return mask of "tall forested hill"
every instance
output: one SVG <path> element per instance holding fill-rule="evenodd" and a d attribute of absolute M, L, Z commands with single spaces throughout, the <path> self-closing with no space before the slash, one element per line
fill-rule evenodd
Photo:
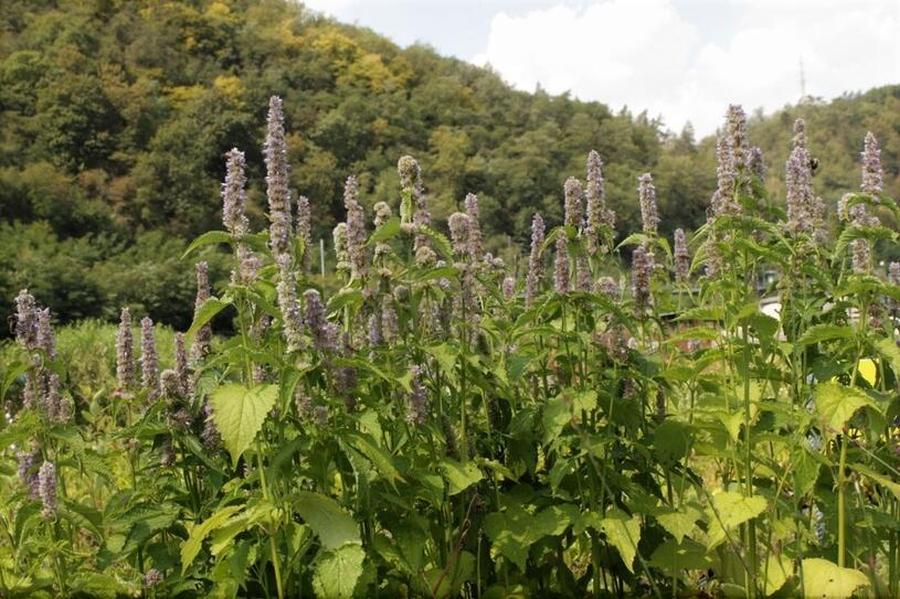
<path fill-rule="evenodd" d="M 190 318 L 190 269 L 177 260 L 187 238 L 219 225 L 219 190 L 225 152 L 234 145 L 246 151 L 250 170 L 250 202 L 261 225 L 264 206 L 261 144 L 268 96 L 276 93 L 285 99 L 294 190 L 311 198 L 318 235 L 325 236 L 341 215 L 341 188 L 348 174 L 359 175 L 365 204 L 397 200 L 396 158 L 410 153 L 421 161 L 432 207 L 438 219 L 448 216 L 468 191 L 479 193 L 485 227 L 495 248 L 524 239 L 532 212 L 539 209 L 552 224 L 561 215 L 561 185 L 568 175 L 583 176 L 585 154 L 593 147 L 604 157 L 609 196 L 624 232 L 637 228 L 636 175 L 652 170 L 657 182 L 663 231 L 698 226 L 715 181 L 711 140 L 696 143 L 689 131 L 667 135 L 656 119 L 562 96 L 514 91 L 493 73 L 416 46 L 403 49 L 371 31 L 320 18 L 296 3 L 283 0 L 156 1 L 96 0 L 4 0 L 0 20 L 0 313 L 7 315 L 14 292 L 25 285 L 64 319 L 113 315 L 121 304 L 129 304 L 180 327 Z M 867 128 L 881 139 L 889 192 L 898 196 L 900 85 L 824 104 L 811 102 L 751 122 L 751 141 L 763 147 L 774 179 L 781 177 L 793 117 L 808 118 L 812 149 L 822 164 L 815 184 L 829 200 L 858 182 L 855 158 Z"/>

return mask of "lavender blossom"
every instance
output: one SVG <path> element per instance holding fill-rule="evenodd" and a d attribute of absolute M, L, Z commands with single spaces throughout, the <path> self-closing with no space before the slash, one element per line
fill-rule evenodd
<path fill-rule="evenodd" d="M 302 242 L 303 248 L 303 262 L 304 270 L 308 271 L 310 268 L 313 244 L 311 218 L 312 220 L 310 201 L 306 196 L 300 195 L 297 200 L 296 233 Z"/>
<path fill-rule="evenodd" d="M 122 308 L 120 316 L 120 323 L 118 328 L 116 337 L 117 383 L 120 390 L 127 390 L 133 385 L 136 371 L 134 356 L 134 345 L 131 316 L 128 308 Z"/>
<path fill-rule="evenodd" d="M 336 351 L 335 340 L 329 329 L 329 324 L 326 318 L 325 308 L 322 302 L 321 297 L 318 291 L 314 289 L 308 289 L 303 293 L 305 306 L 304 324 L 312 337 L 313 341 L 313 346 L 316 351 Z"/>
<path fill-rule="evenodd" d="M 685 234 L 682 228 L 677 228 L 674 233 L 674 257 L 676 280 L 679 284 L 684 284 L 688 282 L 689 278 L 690 263 L 691 261 Z"/>
<path fill-rule="evenodd" d="M 416 234 L 414 241 L 414 252 L 418 252 L 420 248 L 428 245 L 429 241 L 428 236 L 421 232 L 421 228 L 430 226 L 431 218 L 421 178 L 421 171 L 418 163 L 412 156 L 402 156 L 398 162 L 398 172 L 400 179 L 402 194 L 404 198 L 401 204 L 400 214 L 402 224 L 407 225 L 411 221 Z"/>
<path fill-rule="evenodd" d="M 351 270 L 350 257 L 347 248 L 347 224 L 342 222 L 336 225 L 332 234 L 335 253 L 337 261 L 336 270 L 345 272 Z"/>
<path fill-rule="evenodd" d="M 284 253 L 277 255 L 276 260 L 279 270 L 279 281 L 276 288 L 279 308 L 281 312 L 283 332 L 287 345 L 287 352 L 297 351 L 303 348 L 303 339 L 302 335 L 303 327 L 301 312 L 296 292 L 296 283 L 294 273 L 292 269 L 291 258 L 289 254 Z"/>
<path fill-rule="evenodd" d="M 635 304 L 635 308 L 638 314 L 642 314 L 651 303 L 651 296 L 650 283 L 651 277 L 654 267 L 654 258 L 652 252 L 649 251 L 645 244 L 643 244 L 635 248 L 632 258 L 632 293 Z"/>
<path fill-rule="evenodd" d="M 141 344 L 142 352 L 141 359 L 142 381 L 142 387 L 148 391 L 148 398 L 153 399 L 158 397 L 160 393 L 160 387 L 159 370 L 156 346 L 154 324 L 152 320 L 148 317 L 144 317 L 141 321 Z"/>
<path fill-rule="evenodd" d="M 597 239 L 604 227 L 611 229 L 615 226 L 615 213 L 606 207 L 605 184 L 602 172 L 603 163 L 597 151 L 591 150 L 587 159 L 586 186 L 585 190 L 586 202 L 586 219 L 587 225 L 586 229 L 588 250 L 592 255 L 598 250 Z"/>
<path fill-rule="evenodd" d="M 603 276 L 595 283 L 594 288 L 595 293 L 602 294 L 612 301 L 616 302 L 621 299 L 621 289 L 618 283 L 612 278 L 608 276 Z"/>
<path fill-rule="evenodd" d="M 238 273 L 241 282 L 246 285 L 251 285 L 258 279 L 258 272 L 262 265 L 261 259 L 248 249 L 240 260 Z"/>
<path fill-rule="evenodd" d="M 851 242 L 852 269 L 855 273 L 864 274 L 870 272 L 871 268 L 871 248 L 868 240 L 864 239 L 856 239 Z"/>
<path fill-rule="evenodd" d="M 421 426 L 425 424 L 428 413 L 428 399 L 426 390 L 422 382 L 422 367 L 418 365 L 414 365 L 411 369 L 412 376 L 411 385 L 412 390 L 408 399 L 408 408 L 407 421 L 411 424 Z"/>
<path fill-rule="evenodd" d="M 741 208 L 734 198 L 737 172 L 731 138 L 724 134 L 718 134 L 716 153 L 717 159 L 717 188 L 713 195 L 707 220 L 711 222 L 717 217 L 722 215 L 739 213 Z"/>
<path fill-rule="evenodd" d="M 716 279 L 721 274 L 723 265 L 721 252 L 719 248 L 717 237 L 711 232 L 704 245 L 705 257 L 706 258 L 704 263 L 706 271 L 706 275 L 708 279 Z"/>
<path fill-rule="evenodd" d="M 554 287 L 557 294 L 567 294 L 570 289 L 570 282 L 569 263 L 567 239 L 564 235 L 560 235 L 556 241 L 556 249 L 554 279 Z"/>
<path fill-rule="evenodd" d="M 185 347 L 185 342 L 183 333 L 175 333 L 174 340 L 174 348 L 175 366 L 174 373 L 176 377 L 179 393 L 188 398 L 193 392 L 192 378 L 188 366 L 188 356 Z"/>
<path fill-rule="evenodd" d="M 540 282 L 543 272 L 543 262 L 541 254 L 545 232 L 544 221 L 539 213 L 535 213 L 533 218 L 532 225 L 531 244 L 526 281 L 525 300 L 527 305 L 531 305 L 539 290 Z"/>
<path fill-rule="evenodd" d="M 366 270 L 366 235 L 363 210 L 358 201 L 359 185 L 355 177 L 351 176 L 346 179 L 344 194 L 344 204 L 346 211 L 346 237 L 347 249 L 351 270 L 351 277 L 356 278 L 364 277 Z"/>
<path fill-rule="evenodd" d="M 892 261 L 889 265 L 888 272 L 888 280 L 891 284 L 896 286 L 900 286 L 900 262 L 896 262 Z"/>
<path fill-rule="evenodd" d="M 34 448 L 30 451 L 21 451 L 17 453 L 18 467 L 17 472 L 20 480 L 24 486 L 28 489 L 30 498 L 35 499 L 39 498 L 39 481 L 38 472 L 42 458 L 39 448 Z"/>
<path fill-rule="evenodd" d="M 516 278 L 510 275 L 504 278 L 502 282 L 502 290 L 503 296 L 506 301 L 510 301 L 514 298 L 516 289 Z"/>
<path fill-rule="evenodd" d="M 747 168 L 750 173 L 762 181 L 765 179 L 766 173 L 766 168 L 763 155 L 761 148 L 757 146 L 754 146 L 750 148 L 746 161 L 747 161 Z"/>
<path fill-rule="evenodd" d="M 270 97 L 267 125 L 267 133 L 264 148 L 264 154 L 267 171 L 266 179 L 270 226 L 270 235 L 269 244 L 274 255 L 286 253 L 290 250 L 291 226 L 291 194 L 288 186 L 289 178 L 289 167 L 285 137 L 282 99 L 277 96 Z"/>
<path fill-rule="evenodd" d="M 178 377 L 174 369 L 164 369 L 160 375 L 160 386 L 162 395 L 167 398 L 172 399 L 182 396 L 182 392 Z"/>
<path fill-rule="evenodd" d="M 383 340 L 381 332 L 381 320 L 376 313 L 369 316 L 367 323 L 368 341 L 368 346 L 373 348 L 381 345 Z"/>
<path fill-rule="evenodd" d="M 592 285 L 592 275 L 588 258 L 585 254 L 579 254 L 576 260 L 576 290 L 584 292 L 590 292 Z"/>
<path fill-rule="evenodd" d="M 865 193 L 876 195 L 882 193 L 883 189 L 883 176 L 880 156 L 881 152 L 878 141 L 870 130 L 866 135 L 864 143 L 864 150 L 861 155 L 862 157 L 862 177 L 861 190 Z"/>
<path fill-rule="evenodd" d="M 466 213 L 469 219 L 468 236 L 468 250 L 473 260 L 477 260 L 481 258 L 483 251 L 483 244 L 482 233 L 480 227 L 480 214 L 477 195 L 470 193 L 465 197 L 465 207 Z"/>
<path fill-rule="evenodd" d="M 37 306 L 34 298 L 26 289 L 22 289 L 15 299 L 17 310 L 15 328 L 17 342 L 23 347 L 28 350 L 32 350 L 37 347 L 38 339 L 38 325 Z"/>
<path fill-rule="evenodd" d="M 50 373 L 46 378 L 43 401 L 43 408 L 49 420 L 54 423 L 61 423 L 65 422 L 66 410 L 63 406 L 63 401 L 61 397 L 60 390 L 61 384 L 59 376 L 55 373 Z"/>
<path fill-rule="evenodd" d="M 211 290 L 209 281 L 208 264 L 206 261 L 201 261 L 195 264 L 196 280 L 196 291 L 194 316 L 196 318 L 204 304 L 211 296 Z M 200 361 L 210 352 L 212 337 L 212 328 L 210 323 L 205 324 L 196 331 L 191 349 L 191 356 L 194 361 Z"/>
<path fill-rule="evenodd" d="M 728 106 L 726 120 L 726 127 L 731 144 L 734 157 L 734 162 L 737 167 L 743 167 L 747 166 L 747 156 L 745 156 L 745 149 L 747 138 L 747 130 L 746 115 L 741 106 L 732 104 Z"/>
<path fill-rule="evenodd" d="M 54 519 L 58 511 L 56 469 L 53 463 L 49 462 L 44 462 L 41 466 L 38 472 L 38 491 L 43 506 L 42 513 L 42 517 L 46 520 L 50 520 Z"/>
<path fill-rule="evenodd" d="M 56 343 L 51 324 L 50 308 L 36 309 L 37 321 L 36 346 L 44 351 L 50 359 L 56 359 Z"/>
<path fill-rule="evenodd" d="M 209 451 L 213 451 L 219 449 L 222 443 L 219 433 L 214 420 L 212 408 L 208 401 L 205 401 L 203 406 L 204 422 L 204 427 L 201 433 L 201 439 L 205 448 Z"/>
<path fill-rule="evenodd" d="M 656 235 L 659 221 L 657 208 L 656 193 L 650 173 L 645 173 L 639 177 L 639 195 L 643 232 L 649 235 Z"/>
<path fill-rule="evenodd" d="M 144 587 L 148 589 L 158 586 L 162 583 L 164 577 L 160 571 L 152 567 L 144 576 Z"/>
<path fill-rule="evenodd" d="M 381 332 L 384 342 L 389 345 L 393 344 L 399 337 L 399 328 L 398 317 L 393 305 L 390 297 L 386 296 L 382 299 L 381 314 Z"/>
<path fill-rule="evenodd" d="M 465 213 L 459 212 L 455 212 L 449 217 L 448 222 L 454 253 L 460 256 L 465 256 L 469 248 L 470 219 Z"/>
<path fill-rule="evenodd" d="M 788 229 L 794 232 L 810 232 L 813 228 L 814 201 L 811 182 L 812 175 L 809 154 L 804 146 L 795 145 L 786 164 L 785 182 L 787 190 L 786 199 L 787 203 Z"/>
<path fill-rule="evenodd" d="M 569 177 L 565 182 L 564 187 L 565 202 L 564 206 L 565 210 L 564 224 L 577 230 L 581 228 L 582 220 L 582 197 L 584 194 L 583 186 L 579 180 L 573 177 Z"/>
<path fill-rule="evenodd" d="M 226 174 L 221 193 L 223 204 L 223 224 L 228 232 L 235 238 L 241 238 L 249 233 L 249 221 L 245 214 L 246 195 L 245 188 L 246 181 L 245 168 L 245 154 L 236 148 L 232 148 L 226 155 Z"/>

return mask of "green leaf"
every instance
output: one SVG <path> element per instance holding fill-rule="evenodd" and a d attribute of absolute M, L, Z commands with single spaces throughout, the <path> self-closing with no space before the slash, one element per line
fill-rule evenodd
<path fill-rule="evenodd" d="M 854 334 L 853 329 L 848 326 L 843 326 L 827 324 L 819 324 L 811 327 L 806 330 L 796 342 L 798 346 L 802 347 L 827 341 L 839 339 L 851 339 Z"/>
<path fill-rule="evenodd" d="M 218 313 L 231 304 L 231 300 L 220 300 L 215 297 L 209 297 L 202 305 L 196 313 L 193 321 L 185 336 L 189 340 L 193 339 L 198 330 L 210 322 Z"/>
<path fill-rule="evenodd" d="M 232 237 L 227 231 L 221 231 L 216 230 L 212 231 L 209 231 L 197 237 L 190 243 L 188 247 L 182 255 L 180 259 L 184 259 L 187 257 L 194 251 L 202 247 L 209 245 L 223 243 L 228 243 L 232 241 Z"/>
<path fill-rule="evenodd" d="M 856 388 L 846 387 L 836 382 L 827 382 L 817 386 L 815 390 L 815 397 L 816 411 L 826 428 L 826 432 L 840 431 L 857 410 L 867 406 L 879 411 L 878 405 L 864 393 Z"/>
<path fill-rule="evenodd" d="M 705 546 L 686 538 L 681 544 L 672 539 L 668 539 L 659 546 L 653 553 L 650 559 L 651 565 L 672 573 L 679 573 L 683 570 L 705 570 L 714 565 L 714 559 L 708 555 Z"/>
<path fill-rule="evenodd" d="M 897 377 L 900 377 L 900 349 L 892 338 L 884 338 L 877 342 L 875 345 L 878 350 L 890 363 L 892 369 Z"/>
<path fill-rule="evenodd" d="M 317 493 L 302 491 L 295 494 L 294 507 L 296 511 L 318 536 L 323 547 L 327 549 L 337 549 L 348 543 L 361 544 L 358 526 L 351 516 L 344 511 L 333 499 Z"/>
<path fill-rule="evenodd" d="M 580 392 L 574 394 L 572 398 L 572 406 L 576 414 L 582 411 L 590 412 L 597 407 L 597 393 L 594 389 Z"/>
<path fill-rule="evenodd" d="M 708 519 L 710 526 L 707 546 L 711 549 L 726 539 L 726 531 L 730 530 L 737 526 L 762 514 L 767 509 L 767 502 L 765 498 L 760 496 L 747 497 L 740 493 L 731 491 L 722 491 L 712 495 L 712 504 Z"/>
<path fill-rule="evenodd" d="M 671 465 L 677 462 L 686 456 L 690 448 L 693 432 L 693 428 L 688 424 L 672 419 L 667 419 L 657 426 L 653 435 L 653 451 L 658 460 L 664 464 Z"/>
<path fill-rule="evenodd" d="M 184 574 L 196 557 L 200 550 L 204 539 L 211 532 L 222 525 L 235 513 L 245 507 L 241 505 L 233 505 L 222 508 L 202 523 L 195 526 L 191 529 L 189 537 L 181 547 L 182 574 Z"/>
<path fill-rule="evenodd" d="M 629 516 L 620 510 L 612 508 L 601 521 L 601 529 L 606 535 L 608 540 L 618 551 L 629 571 L 634 572 L 633 565 L 641 533 L 641 520 L 639 515 Z"/>
<path fill-rule="evenodd" d="M 278 394 L 278 388 L 274 385 L 267 385 L 249 388 L 236 384 L 226 384 L 215 390 L 211 395 L 210 402 L 213 411 L 212 416 L 226 448 L 232 456 L 232 462 L 235 467 L 241 455 L 252 443 L 274 405 Z"/>
<path fill-rule="evenodd" d="M 376 470 L 393 484 L 403 479 L 392 458 L 387 452 L 376 444 L 371 436 L 367 434 L 357 433 L 350 433 L 345 435 L 345 437 L 349 444 L 371 461 Z"/>
<path fill-rule="evenodd" d="M 546 402 L 543 413 L 544 439 L 545 445 L 557 438 L 564 428 L 571 420 L 571 412 L 569 404 L 564 397 L 558 396 Z"/>
<path fill-rule="evenodd" d="M 804 597 L 808 599 L 840 599 L 850 597 L 857 588 L 871 584 L 867 576 L 858 570 L 840 567 L 830 561 L 818 558 L 803 559 L 801 565 L 802 569 Z"/>
<path fill-rule="evenodd" d="M 386 241 L 398 235 L 401 230 L 401 221 L 399 217 L 391 217 L 380 226 L 369 238 L 367 245 L 373 245 L 376 243 Z"/>
<path fill-rule="evenodd" d="M 448 458 L 442 461 L 440 467 L 446 480 L 449 485 L 449 495 L 454 495 L 459 493 L 483 479 L 483 475 L 481 471 L 474 462 L 469 462 L 464 464 Z"/>
<path fill-rule="evenodd" d="M 359 544 L 348 544 L 336 549 L 322 552 L 316 558 L 313 580 L 313 586 L 316 596 L 331 599 L 351 599 L 358 580 L 362 573 L 362 567 L 365 556 L 365 552 Z"/>
<path fill-rule="evenodd" d="M 672 510 L 661 514 L 657 514 L 656 518 L 659 523 L 667 532 L 673 536 L 678 544 L 681 544 L 686 536 L 689 536 L 695 527 L 696 521 L 703 516 L 697 509 L 686 507 L 679 510 Z"/>

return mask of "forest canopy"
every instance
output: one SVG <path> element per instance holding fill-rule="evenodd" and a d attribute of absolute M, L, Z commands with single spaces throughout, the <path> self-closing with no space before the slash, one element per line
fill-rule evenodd
<path fill-rule="evenodd" d="M 442 221 L 459 208 L 467 192 L 478 193 L 488 250 L 509 255 L 524 247 L 532 214 L 539 210 L 551 226 L 560 222 L 563 182 L 567 176 L 583 176 L 587 151 L 597 149 L 604 162 L 608 201 L 617 214 L 620 236 L 638 229 L 637 176 L 652 171 L 658 194 L 662 234 L 701 226 L 715 183 L 714 138 L 696 140 L 690 127 L 673 134 L 658 117 L 561 96 L 512 90 L 496 73 L 439 54 L 422 44 L 403 48 L 367 29 L 341 24 L 285 0 L 181 1 L 128 2 L 121 0 L 61 1 L 6 0 L 0 22 L 0 313 L 10 314 L 12 297 L 26 285 L 64 321 L 88 317 L 113 318 L 122 305 L 138 306 L 156 320 L 183 327 L 190 322 L 191 274 L 178 259 L 190 238 L 220 226 L 220 188 L 226 151 L 235 146 L 247 153 L 250 216 L 256 226 L 264 221 L 263 159 L 258 141 L 265 126 L 264 108 L 270 95 L 284 97 L 293 193 L 310 197 L 316 238 L 330 239 L 330 229 L 342 216 L 341 191 L 348 174 L 359 176 L 362 204 L 369 212 L 377 201 L 397 202 L 397 158 L 408 153 L 419 159 L 435 219 Z M 821 165 L 813 184 L 832 212 L 841 192 L 858 187 L 858 158 L 867 129 L 881 141 L 887 195 L 899 196 L 900 86 L 894 85 L 826 101 L 809 97 L 770 116 L 753 115 L 749 123 L 750 141 L 763 149 L 769 187 L 780 193 L 793 119 L 806 118 L 811 152 Z M 212 253 L 208 253 L 214 278 L 227 276 Z M 783 205 L 783 193 L 771 202 Z"/>

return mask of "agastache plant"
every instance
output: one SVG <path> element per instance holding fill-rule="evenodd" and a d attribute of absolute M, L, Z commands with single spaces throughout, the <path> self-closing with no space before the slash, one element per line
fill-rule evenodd
<path fill-rule="evenodd" d="M 378 172 L 373 214 L 374 238 L 368 238 L 355 178 L 347 185 L 346 214 L 314 278 L 303 255 L 312 227 L 306 202 L 298 201 L 295 221 L 270 221 L 268 248 L 243 214 L 248 177 L 262 169 L 262 159 L 229 151 L 222 193 L 224 229 L 191 244 L 188 255 L 212 240 L 246 248 L 221 257 L 238 273 L 213 302 L 207 268 L 200 268 L 192 334 L 215 316 L 219 335 L 198 363 L 186 350 L 187 335 L 141 320 L 141 381 L 136 381 L 131 312 L 123 309 L 116 339 L 116 368 L 81 352 L 96 329 L 52 330 L 50 313 L 24 289 L 15 299 L 14 343 L 4 348 L 4 420 L 0 491 L 0 595 L 77 597 L 98 595 L 165 597 L 567 597 L 900 597 L 900 554 L 896 526 L 897 326 L 899 264 L 895 260 L 897 235 L 874 216 L 893 217 L 891 165 L 879 176 L 875 141 L 865 142 L 862 190 L 845 195 L 836 228 L 820 226 L 804 127 L 798 125 L 788 188 L 793 226 L 764 222 L 772 203 L 739 106 L 732 106 L 717 141 L 718 181 L 706 224 L 692 234 L 673 224 L 672 252 L 662 233 L 651 177 L 640 178 L 641 224 L 615 248 L 599 155 L 590 153 L 585 186 L 571 178 L 550 214 L 566 214 L 550 231 L 534 213 L 530 249 L 509 240 L 501 259 L 484 250 L 502 245 L 480 218 L 474 194 L 446 223 L 428 218 L 419 165 L 408 156 L 398 162 L 399 194 L 384 189 L 391 177 Z M 274 102 L 267 143 L 267 151 L 285 142 L 280 102 Z M 290 218 L 285 168 L 270 187 Z M 711 276 L 691 279 L 694 247 Z M 615 171 L 616 194 L 640 172 Z M 156 355 L 156 343 L 174 334 L 174 349 Z M 317 111 L 322 98 L 303 92 Z"/>

